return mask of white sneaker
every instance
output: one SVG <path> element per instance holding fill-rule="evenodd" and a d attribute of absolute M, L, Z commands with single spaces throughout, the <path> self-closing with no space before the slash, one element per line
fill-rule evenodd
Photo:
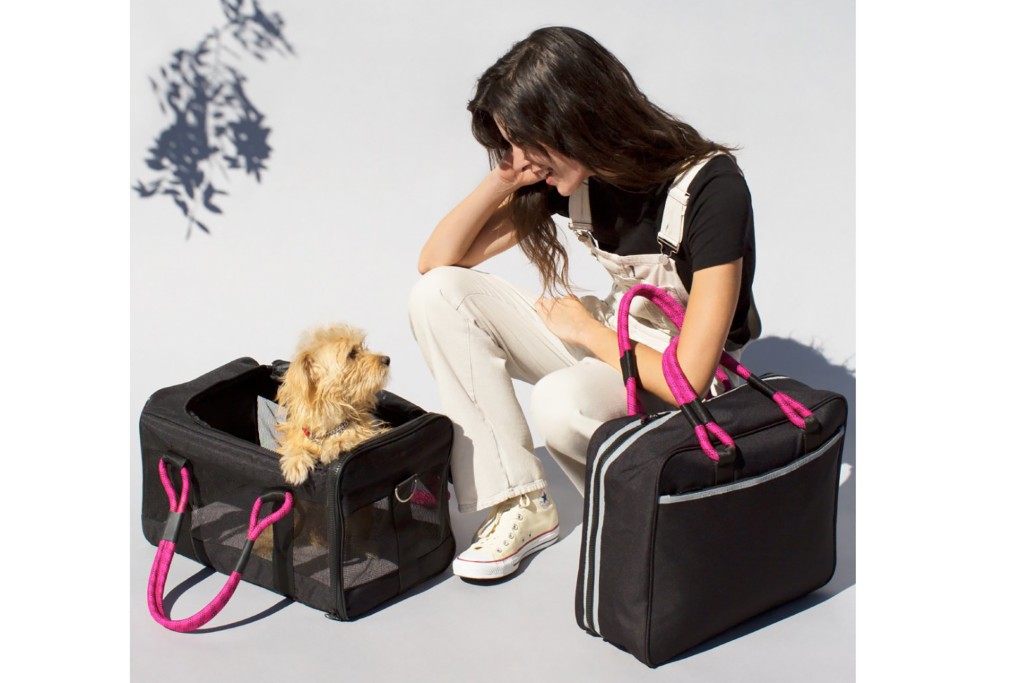
<path fill-rule="evenodd" d="M 515 572 L 524 558 L 556 542 L 559 535 L 559 524 L 556 507 L 544 491 L 507 500 L 492 509 L 491 515 L 477 533 L 472 545 L 455 559 L 452 566 L 454 575 L 474 579 L 497 579 Z"/>

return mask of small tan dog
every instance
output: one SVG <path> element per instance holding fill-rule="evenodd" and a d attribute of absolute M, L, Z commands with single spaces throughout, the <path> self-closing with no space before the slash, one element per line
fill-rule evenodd
<path fill-rule="evenodd" d="M 285 373 L 277 394 L 277 400 L 284 415 L 283 421 L 278 424 L 280 464 L 284 479 L 291 485 L 301 485 L 317 463 L 328 464 L 336 460 L 340 454 L 387 430 L 387 425 L 375 418 L 376 396 L 386 383 L 389 375 L 390 357 L 367 351 L 364 343 L 365 333 L 348 325 L 336 324 L 307 332 L 300 343 L 296 356 Z"/>

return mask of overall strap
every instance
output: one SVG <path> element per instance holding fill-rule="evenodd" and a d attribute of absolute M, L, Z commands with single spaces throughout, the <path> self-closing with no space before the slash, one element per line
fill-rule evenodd
<path fill-rule="evenodd" d="M 581 242 L 589 243 L 596 247 L 597 243 L 593 235 L 593 228 L 589 197 L 589 179 L 584 179 L 581 185 L 569 196 L 569 229 L 574 232 Z"/>
<path fill-rule="evenodd" d="M 670 188 L 667 196 L 663 213 L 661 229 L 658 235 L 659 244 L 668 250 L 663 252 L 673 258 L 682 244 L 685 217 L 690 196 L 689 187 L 695 177 L 709 160 L 724 152 L 717 151 L 689 166 L 687 170 L 677 178 Z"/>
<path fill-rule="evenodd" d="M 689 187 L 695 177 L 708 161 L 723 152 L 717 151 L 695 163 L 685 172 L 679 175 L 670 188 L 666 199 L 661 228 L 658 237 L 659 243 L 668 250 L 667 254 L 672 257 L 677 253 L 682 243 L 684 222 L 689 199 Z M 569 196 L 569 229 L 573 231 L 581 241 L 590 243 L 597 247 L 593 232 L 588 180 L 584 180 L 580 186 Z"/>

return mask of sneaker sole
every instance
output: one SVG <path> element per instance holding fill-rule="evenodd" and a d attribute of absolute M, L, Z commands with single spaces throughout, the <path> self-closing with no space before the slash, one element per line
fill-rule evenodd
<path fill-rule="evenodd" d="M 526 544 L 517 552 L 504 559 L 488 561 L 471 561 L 457 558 L 453 561 L 452 568 L 454 574 L 463 578 L 478 579 L 498 579 L 509 575 L 515 572 L 524 558 L 555 543 L 559 536 L 559 526 L 538 536 Z"/>

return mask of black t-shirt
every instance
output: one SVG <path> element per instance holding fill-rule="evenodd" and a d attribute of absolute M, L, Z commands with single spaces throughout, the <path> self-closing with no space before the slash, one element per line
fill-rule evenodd
<path fill-rule="evenodd" d="M 719 155 L 710 160 L 696 175 L 689 188 L 690 197 L 684 222 L 683 243 L 675 259 L 677 272 L 688 292 L 691 288 L 694 271 L 731 262 L 743 257 L 741 287 L 736 311 L 729 334 L 729 341 L 744 345 L 750 338 L 747 318 L 752 296 L 752 285 L 755 267 L 754 223 L 750 194 L 742 173 L 731 156 Z M 668 191 L 673 181 L 669 180 L 648 192 L 623 190 L 592 176 L 588 184 L 594 235 L 601 250 L 621 255 L 652 254 L 662 251 L 657 239 Z M 562 197 L 553 186 L 547 194 L 550 213 L 569 217 L 568 197 Z"/>

